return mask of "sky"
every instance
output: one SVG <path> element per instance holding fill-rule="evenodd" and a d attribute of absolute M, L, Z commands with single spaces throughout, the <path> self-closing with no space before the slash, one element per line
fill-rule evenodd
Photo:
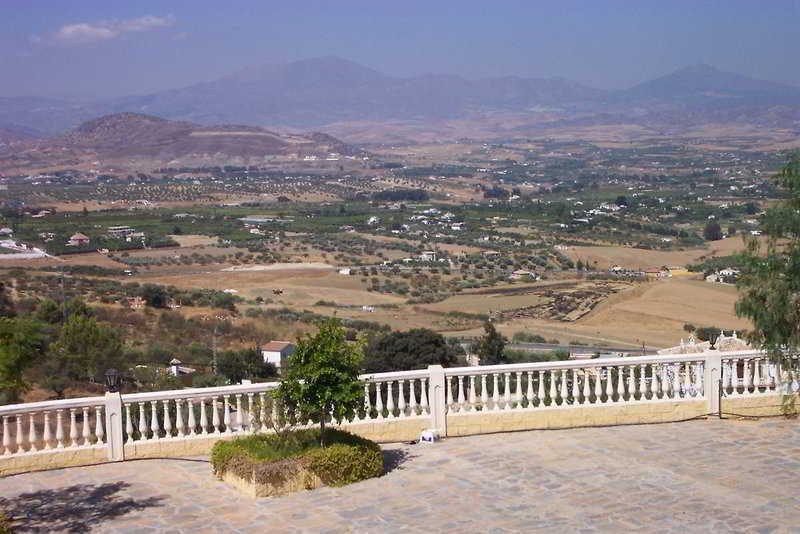
<path fill-rule="evenodd" d="M 74 98 L 105 98 L 155 92 L 215 79 L 248 67 L 328 55 L 340 56 L 394 76 L 408 77 L 428 73 L 458 74 L 468 78 L 514 75 L 530 77 L 562 77 L 603 89 L 626 88 L 694 63 L 708 63 L 720 69 L 759 78 L 800 85 L 797 51 L 797 27 L 800 16 L 800 0 L 667 0 L 519 0 L 405 0 L 401 2 L 385 0 L 228 0 L 0 0 L 0 96 L 50 96 Z"/>

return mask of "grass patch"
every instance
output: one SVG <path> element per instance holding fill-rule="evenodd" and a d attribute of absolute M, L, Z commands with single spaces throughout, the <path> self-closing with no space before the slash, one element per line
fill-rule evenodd
<path fill-rule="evenodd" d="M 308 473 L 319 478 L 327 486 L 341 486 L 381 475 L 383 471 L 383 457 L 380 448 L 376 443 L 348 432 L 336 429 L 325 429 L 325 448 L 320 447 L 320 429 L 290 431 L 285 434 L 255 435 L 228 441 L 218 441 L 212 449 L 211 461 L 214 474 L 221 478 L 226 472 L 231 472 L 241 478 L 250 482 L 280 486 L 290 480 Z"/>

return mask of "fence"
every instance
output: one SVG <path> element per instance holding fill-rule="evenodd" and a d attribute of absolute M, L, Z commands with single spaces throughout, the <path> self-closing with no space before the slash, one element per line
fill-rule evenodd
<path fill-rule="evenodd" d="M 788 409 L 786 399 L 799 389 L 797 358 L 782 366 L 772 362 L 762 352 L 705 352 L 696 354 L 616 358 L 490 366 L 447 368 L 433 366 L 423 370 L 363 375 L 364 404 L 352 420 L 338 422 L 341 426 L 378 441 L 414 440 L 421 430 L 432 428 L 446 436 L 529 429 L 678 420 L 725 411 L 772 415 Z M 103 396 L 1 406 L 2 444 L 0 451 L 0 472 L 8 473 L 34 469 L 154 456 L 178 456 L 207 453 L 215 441 L 241 435 L 269 432 L 289 424 L 302 427 L 312 423 L 294 420 L 270 395 L 279 383 L 268 383 L 129 394 L 110 393 Z"/>

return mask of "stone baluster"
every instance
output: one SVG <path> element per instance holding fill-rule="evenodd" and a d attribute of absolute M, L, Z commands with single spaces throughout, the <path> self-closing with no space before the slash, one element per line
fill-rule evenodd
<path fill-rule="evenodd" d="M 197 435 L 197 423 L 195 413 L 195 402 L 191 399 L 186 399 L 187 415 L 187 428 L 189 436 L 193 436 Z M 181 431 L 179 427 L 179 435 Z"/>
<path fill-rule="evenodd" d="M 70 431 L 69 435 L 70 439 L 70 447 L 78 447 L 78 433 L 76 419 L 76 409 L 71 407 L 70 412 Z M 20 437 L 18 432 L 18 441 Z M 18 417 L 18 422 L 20 421 Z"/>
<path fill-rule="evenodd" d="M 148 428 L 146 422 L 146 403 L 142 402 L 138 402 L 139 411 L 139 415 L 138 428 L 140 435 L 140 439 L 144 440 L 148 439 Z"/>
<path fill-rule="evenodd" d="M 499 410 L 500 399 L 498 379 L 498 374 L 496 373 L 492 375 L 492 382 L 493 386 L 492 397 L 493 410 Z"/>
<path fill-rule="evenodd" d="M 625 371 L 628 369 L 623 364 L 618 367 L 608 367 L 608 378 L 606 381 L 606 399 L 610 402 L 625 402 Z M 613 370 L 617 370 L 617 382 L 615 387 Z"/>
<path fill-rule="evenodd" d="M 580 403 L 580 389 L 579 384 L 578 369 L 572 369 L 571 372 L 572 384 L 571 391 L 571 395 L 573 399 L 573 404 L 577 404 Z"/>
<path fill-rule="evenodd" d="M 545 384 L 544 375 L 544 370 L 538 370 L 537 399 L 537 406 L 544 406 L 545 394 L 545 389 L 544 382 Z"/>
<path fill-rule="evenodd" d="M 760 393 L 759 387 L 763 386 L 761 372 L 761 364 L 762 360 L 760 358 L 756 358 L 753 360 L 754 368 L 753 377 L 754 393 Z"/>
<path fill-rule="evenodd" d="M 266 402 L 266 396 L 267 396 L 265 392 L 259 392 L 259 431 L 263 432 L 266 431 L 267 425 Z"/>
<path fill-rule="evenodd" d="M 134 429 L 131 414 L 131 406 L 129 402 L 124 405 L 125 410 L 125 414 L 126 424 L 125 429 L 127 436 L 126 443 L 132 443 L 134 440 Z"/>
<path fill-rule="evenodd" d="M 185 437 L 185 427 L 182 410 L 183 406 L 183 399 L 175 399 L 176 413 L 176 431 L 178 437 Z M 189 405 L 191 409 L 191 404 L 189 404 Z"/>
<path fill-rule="evenodd" d="M 44 426 L 43 431 L 43 441 L 44 449 L 47 450 L 52 449 L 52 437 L 50 419 L 50 411 L 44 411 L 43 416 L 43 422 Z"/>
<path fill-rule="evenodd" d="M 29 430 L 28 434 L 29 452 L 34 452 L 38 450 L 37 441 L 38 443 L 38 438 L 35 423 L 35 414 L 30 412 L 29 417 Z"/>
<path fill-rule="evenodd" d="M 23 426 L 22 414 L 18 414 L 15 418 L 16 426 L 16 451 L 18 454 L 24 452 L 24 435 L 22 430 Z"/>
<path fill-rule="evenodd" d="M 209 434 L 209 423 L 207 414 L 206 409 L 206 398 L 201 398 L 199 403 L 200 407 L 200 432 L 203 436 Z"/>
<path fill-rule="evenodd" d="M 626 366 L 620 365 L 622 366 L 617 367 L 616 400 L 618 402 L 623 402 L 626 400 L 626 396 L 625 375 L 627 370 Z"/>
<path fill-rule="evenodd" d="M 595 399 L 595 403 L 599 404 L 603 402 L 612 402 L 612 391 L 611 387 L 612 377 L 612 368 L 609 367 L 603 368 L 598 367 L 594 369 L 594 387 L 593 391 Z M 605 371 L 605 384 L 603 384 L 603 374 Z M 605 385 L 605 401 L 603 401 L 604 387 Z"/>
<path fill-rule="evenodd" d="M 503 379 L 504 385 L 504 392 L 503 396 L 504 404 L 504 410 L 511 410 L 511 392 L 510 390 L 511 386 L 511 382 L 510 378 L 512 373 L 506 372 Z"/>
<path fill-rule="evenodd" d="M 382 387 L 383 383 L 379 382 L 375 382 L 376 396 L 376 403 L 377 419 L 384 419 L 384 407 L 382 395 Z"/>
<path fill-rule="evenodd" d="M 430 410 L 428 400 L 428 378 L 421 378 L 421 400 L 420 404 L 421 410 L 423 414 L 430 413 Z"/>
<path fill-rule="evenodd" d="M 560 388 L 559 395 L 561 399 L 561 403 L 562 405 L 567 403 L 569 395 L 569 391 L 567 381 L 567 371 L 568 370 L 564 369 L 560 371 Z"/>
<path fill-rule="evenodd" d="M 677 363 L 673 365 L 674 376 L 673 377 L 673 398 L 681 398 L 681 381 L 680 383 L 682 368 L 682 363 Z"/>
<path fill-rule="evenodd" d="M 416 378 L 409 381 L 409 415 L 414 416 L 418 415 L 418 403 L 416 397 L 415 386 L 417 382 Z"/>
<path fill-rule="evenodd" d="M 466 411 L 466 399 L 464 385 L 464 376 L 458 376 L 457 380 L 458 384 L 458 396 L 457 394 L 458 411 Z"/>
<path fill-rule="evenodd" d="M 751 393 L 750 389 L 752 385 L 751 376 L 751 364 L 752 360 L 748 358 L 743 360 L 743 394 L 747 395 Z"/>
<path fill-rule="evenodd" d="M 271 419 L 272 423 L 275 428 L 280 428 L 281 426 L 280 414 L 278 405 L 278 401 L 275 397 L 271 397 Z"/>
<path fill-rule="evenodd" d="M 386 406 L 389 418 L 395 418 L 395 407 L 393 389 L 393 381 L 387 381 L 387 399 Z"/>
<path fill-rule="evenodd" d="M 453 377 L 449 377 L 445 376 L 446 406 L 448 411 L 457 411 L 453 409 L 454 402 L 452 390 Z"/>
<path fill-rule="evenodd" d="M 487 379 L 487 375 L 483 374 L 481 376 L 481 404 L 482 410 L 488 410 L 488 396 Z"/>
<path fill-rule="evenodd" d="M 648 383 L 646 375 L 647 373 L 647 364 L 640 364 L 640 382 L 639 386 L 640 392 L 640 397 L 642 400 L 646 399 L 650 392 L 648 387 Z"/>
<path fill-rule="evenodd" d="M 475 383 L 475 375 L 469 375 L 469 389 L 467 411 L 474 411 L 476 402 Z"/>
<path fill-rule="evenodd" d="M 96 443 L 100 444 L 104 443 L 105 433 L 103 422 L 104 421 L 103 412 L 104 407 L 100 406 L 95 406 L 95 415 L 96 419 L 95 423 L 95 433 Z"/>
<path fill-rule="evenodd" d="M 255 409 L 254 400 L 254 393 L 248 393 L 247 396 L 248 400 L 247 421 L 247 429 L 250 434 L 254 433 L 256 428 L 256 421 L 257 413 Z"/>
<path fill-rule="evenodd" d="M 371 419 L 371 411 L 372 409 L 370 397 L 370 382 L 364 382 L 364 413 L 365 411 L 364 419 L 367 420 Z"/>
<path fill-rule="evenodd" d="M 3 455 L 8 455 L 12 454 L 10 433 L 9 416 L 3 416 L 2 420 L 3 422 Z"/>
<path fill-rule="evenodd" d="M 526 371 L 526 378 L 527 384 L 526 391 L 525 395 L 527 403 L 527 408 L 534 408 L 534 400 L 533 377 L 533 373 L 530 371 Z"/>
<path fill-rule="evenodd" d="M 158 401 L 154 400 L 151 403 L 151 416 L 150 429 L 152 433 L 151 440 L 160 440 L 160 432 L 161 430 L 158 418 Z M 168 415 L 168 411 L 165 410 L 165 415 Z"/>
<path fill-rule="evenodd" d="M 82 433 L 81 431 L 84 446 L 90 444 L 90 438 L 91 434 L 90 427 L 89 407 L 83 407 L 82 410 Z"/>
<path fill-rule="evenodd" d="M 244 429 L 244 421 L 242 405 L 242 394 L 235 394 L 236 404 L 236 431 L 241 433 Z"/>
<path fill-rule="evenodd" d="M 651 374 L 652 384 L 651 388 L 654 400 L 662 397 L 661 368 L 660 364 L 651 364 Z"/>
<path fill-rule="evenodd" d="M 225 427 L 224 433 L 228 434 L 232 433 L 231 423 L 230 402 L 228 394 L 223 394 L 223 423 Z"/>
<path fill-rule="evenodd" d="M 556 380 L 555 371 L 552 370 L 546 371 L 549 384 L 547 391 L 547 405 L 551 406 L 555 405 L 558 393 L 556 389 Z"/>
<path fill-rule="evenodd" d="M 219 418 L 219 401 L 215 394 L 211 399 L 211 427 L 214 429 L 211 431 L 215 434 L 221 434 L 220 428 L 221 422 Z"/>
<path fill-rule="evenodd" d="M 56 412 L 56 448 L 64 448 L 65 444 L 64 424 L 63 420 L 63 416 L 64 410 L 59 408 Z"/>
<path fill-rule="evenodd" d="M 692 396 L 692 372 L 692 364 L 689 362 L 685 362 L 684 364 L 683 387 L 684 385 L 684 396 L 688 398 L 688 397 Z"/>
<path fill-rule="evenodd" d="M 580 402 L 582 404 L 589 402 L 591 392 L 589 378 L 589 369 L 585 368 L 584 367 L 582 377 L 582 394 Z"/>
<path fill-rule="evenodd" d="M 406 380 L 398 380 L 398 405 L 399 417 L 403 418 L 406 417 L 406 409 L 407 405 L 405 397 L 405 386 Z"/>
<path fill-rule="evenodd" d="M 523 401 L 522 386 L 522 372 L 516 372 L 516 386 L 515 391 L 514 400 L 516 404 L 516 408 L 519 409 L 523 408 L 522 401 Z"/>

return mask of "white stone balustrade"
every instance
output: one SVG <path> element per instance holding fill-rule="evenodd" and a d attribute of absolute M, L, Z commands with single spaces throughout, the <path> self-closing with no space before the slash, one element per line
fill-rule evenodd
<path fill-rule="evenodd" d="M 59 449 L 66 450 L 91 447 L 105 447 L 104 409 L 105 401 L 104 397 L 89 397 L 56 401 L 52 401 L 0 406 L 0 419 L 2 426 L 2 445 L 0 449 L 0 456 L 22 455 Z"/>
<path fill-rule="evenodd" d="M 351 421 L 331 421 L 352 428 L 380 428 L 384 425 L 404 425 L 408 432 L 416 428 L 436 428 L 446 436 L 448 418 L 475 415 L 502 418 L 511 413 L 612 407 L 616 410 L 655 403 L 706 402 L 708 414 L 719 412 L 719 397 L 744 401 L 800 391 L 800 359 L 794 357 L 782 365 L 772 362 L 764 352 L 726 352 L 710 351 L 703 353 L 451 368 L 434 366 L 421 370 L 363 375 L 364 404 Z M 288 424 L 305 427 L 309 422 L 297 421 L 271 398 L 278 382 L 93 397 L 0 406 L 0 473 L 7 459 L 66 453 L 76 456 L 70 451 L 107 450 L 109 459 L 122 460 L 131 446 L 199 440 L 212 440 L 254 433 L 271 432 Z"/>

